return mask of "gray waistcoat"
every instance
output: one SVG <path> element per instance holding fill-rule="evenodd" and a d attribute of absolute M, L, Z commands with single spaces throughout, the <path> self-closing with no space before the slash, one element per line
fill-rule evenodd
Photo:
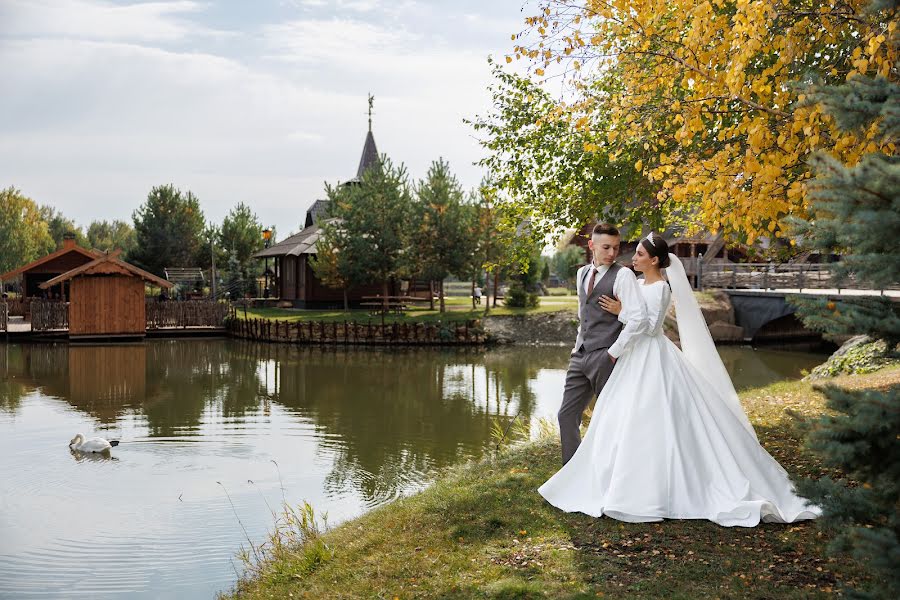
<path fill-rule="evenodd" d="M 580 319 L 577 339 L 575 345 L 575 351 L 583 345 L 586 352 L 590 352 L 602 348 L 609 348 L 616 340 L 622 328 L 617 316 L 602 309 L 598 303 L 601 296 L 614 297 L 613 289 L 618 270 L 624 267 L 614 263 L 595 284 L 590 296 L 586 297 L 584 288 L 590 276 L 589 268 L 578 283 L 579 307 Z"/>

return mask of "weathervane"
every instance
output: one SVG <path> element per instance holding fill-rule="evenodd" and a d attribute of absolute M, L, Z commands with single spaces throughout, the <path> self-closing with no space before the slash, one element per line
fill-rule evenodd
<path fill-rule="evenodd" d="M 369 132 L 373 131 L 372 130 L 372 117 L 374 97 L 371 93 L 368 96 L 368 107 L 369 105 L 368 114 L 368 118 Z"/>

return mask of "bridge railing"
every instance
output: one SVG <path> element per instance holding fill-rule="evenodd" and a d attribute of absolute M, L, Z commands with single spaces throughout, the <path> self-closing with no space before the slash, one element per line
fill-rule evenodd
<path fill-rule="evenodd" d="M 834 277 L 833 265 L 826 263 L 724 263 L 703 264 L 699 260 L 694 264 L 698 288 L 743 289 L 856 289 L 869 287 L 860 284 L 852 276 L 837 283 Z"/>

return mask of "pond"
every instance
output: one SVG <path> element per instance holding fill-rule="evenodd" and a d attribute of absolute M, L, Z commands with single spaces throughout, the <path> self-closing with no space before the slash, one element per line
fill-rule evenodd
<path fill-rule="evenodd" d="M 209 597 L 231 588 L 241 567 L 236 555 L 242 545 L 263 540 L 284 500 L 294 505 L 306 499 L 332 525 L 427 485 L 441 468 L 486 455 L 492 448 L 491 427 L 496 420 L 506 427 L 515 418 L 533 426 L 541 417 L 555 421 L 568 358 L 567 348 L 437 349 L 326 349 L 254 344 L 232 340 L 169 340 L 120 345 L 0 344 L 0 582 L 0 598 L 56 597 L 157 598 Z M 825 359 L 819 354 L 726 347 L 720 350 L 739 389 L 795 377 Z M 110 458 L 73 456 L 67 445 L 77 432 L 122 440 Z"/>

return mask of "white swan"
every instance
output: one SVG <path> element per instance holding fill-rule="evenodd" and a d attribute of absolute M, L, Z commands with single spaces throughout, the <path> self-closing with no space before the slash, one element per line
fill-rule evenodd
<path fill-rule="evenodd" d="M 109 441 L 99 437 L 92 438 L 86 440 L 82 434 L 78 433 L 70 442 L 69 447 L 73 450 L 88 453 L 100 453 L 108 451 L 113 447 L 119 444 L 118 440 Z"/>

